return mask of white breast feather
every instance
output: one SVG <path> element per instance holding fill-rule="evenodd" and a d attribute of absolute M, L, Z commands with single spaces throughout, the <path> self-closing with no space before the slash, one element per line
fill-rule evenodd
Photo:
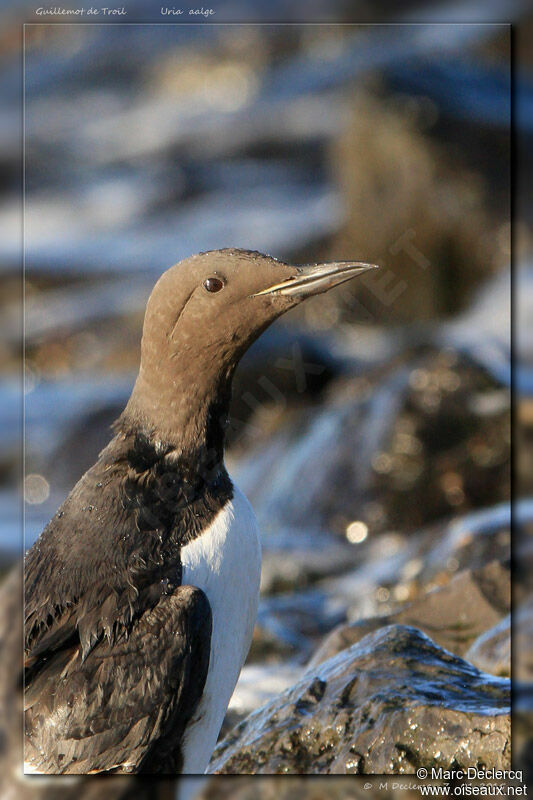
<path fill-rule="evenodd" d="M 258 530 L 254 513 L 246 497 L 235 486 L 233 499 L 222 509 L 208 529 L 200 536 L 181 550 L 183 570 L 182 583 L 198 587 L 204 591 L 209 601 L 213 617 L 209 672 L 199 706 L 185 734 L 183 744 L 183 773 L 188 774 L 204 773 L 216 743 L 226 710 L 250 646 L 258 606 L 261 558 Z"/>

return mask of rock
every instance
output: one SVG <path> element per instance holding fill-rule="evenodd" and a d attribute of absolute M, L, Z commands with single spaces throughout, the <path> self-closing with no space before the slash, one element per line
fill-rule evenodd
<path fill-rule="evenodd" d="M 230 730 L 250 713 L 267 702 L 293 684 L 298 681 L 302 674 L 302 667 L 290 663 L 278 664 L 273 669 L 271 665 L 259 664 L 246 664 L 241 671 L 237 685 L 230 701 L 221 732 L 218 738 L 223 738 Z"/>
<path fill-rule="evenodd" d="M 371 386 L 367 380 L 355 377 L 350 380 L 341 379 L 325 403 L 315 409 L 311 408 L 296 418 L 288 418 L 284 426 L 257 452 L 252 451 L 240 461 L 235 477 L 252 503 L 262 523 L 274 526 L 284 525 L 302 529 L 312 525 L 316 529 L 332 530 L 344 536 L 347 523 L 361 511 L 361 501 L 372 479 L 371 464 L 372 457 L 386 439 L 391 423 L 399 411 L 408 382 L 409 370 L 404 367 L 384 377 L 380 384 Z"/>
<path fill-rule="evenodd" d="M 521 692 L 526 684 L 533 688 L 533 595 L 524 599 L 521 604 L 513 608 L 512 619 L 510 614 L 498 624 L 483 634 L 472 644 L 465 657 L 479 668 L 496 675 L 511 675 L 511 626 L 513 647 L 512 677 L 518 682 Z"/>
<path fill-rule="evenodd" d="M 261 575 L 261 594 L 267 595 L 307 588 L 321 579 L 345 572 L 348 567 L 356 563 L 358 554 L 349 543 L 325 532 L 281 528 L 268 536 L 268 541 L 263 551 Z"/>
<path fill-rule="evenodd" d="M 295 641 L 285 628 L 274 623 L 269 620 L 266 625 L 257 621 L 254 630 L 250 650 L 247 657 L 247 663 L 251 664 L 262 663 L 274 663 L 278 664 L 286 659 L 292 658 L 303 648 L 305 652 L 309 652 L 309 645 L 302 637 Z"/>
<path fill-rule="evenodd" d="M 391 530 L 413 531 L 444 517 L 506 500 L 509 495 L 509 394 L 486 370 L 452 350 L 428 348 L 423 352 L 413 348 L 384 368 L 333 379 L 319 407 L 308 406 L 304 414 L 286 416 L 259 449 L 253 447 L 239 461 L 235 476 L 264 524 L 323 528 L 345 538 L 351 521 L 363 522 L 371 534 Z"/>
<path fill-rule="evenodd" d="M 470 645 L 501 619 L 502 615 L 510 610 L 510 576 L 508 567 L 494 561 L 477 570 L 467 570 L 454 577 L 445 587 L 428 592 L 417 600 L 394 613 L 358 621 L 350 625 L 339 626 L 325 640 L 310 662 L 310 666 L 315 666 L 359 641 L 370 632 L 394 623 L 416 627 L 428 635 L 439 645 L 460 656 L 464 656 Z M 493 670 L 473 661 L 479 668 L 492 673 Z M 496 672 L 495 674 L 508 674 L 508 672 Z M 466 655 L 466 660 L 472 660 Z"/>
<path fill-rule="evenodd" d="M 443 650 L 418 630 L 404 626 L 393 625 L 377 631 L 318 667 L 307 671 L 299 682 L 241 722 L 217 747 L 208 771 L 219 774 L 245 773 L 382 774 L 411 774 L 420 766 L 462 769 L 482 762 L 488 768 L 508 768 L 510 757 L 509 681 L 480 673 L 475 667 Z"/>
<path fill-rule="evenodd" d="M 515 658 L 513 664 L 513 676 L 516 680 L 526 682 L 533 684 L 533 597 L 529 596 L 513 613 L 513 645 Z"/>
<path fill-rule="evenodd" d="M 260 602 L 256 627 L 249 660 L 255 661 L 277 655 L 297 656 L 302 664 L 306 661 L 324 635 L 337 625 L 346 620 L 345 605 L 322 592 L 314 589 L 310 589 L 305 591 L 281 594 L 262 598 Z"/>
<path fill-rule="evenodd" d="M 533 682 L 524 683 L 515 683 L 513 694 L 513 763 L 516 763 L 516 767 L 524 771 L 524 778 L 527 785 L 531 786 L 533 779 Z"/>
<path fill-rule="evenodd" d="M 315 587 L 345 605 L 348 621 L 353 622 L 366 618 L 388 615 L 397 611 L 405 602 L 417 600 L 429 592 L 446 586 L 461 569 L 480 570 L 491 562 L 507 563 L 510 553 L 510 505 L 502 504 L 433 526 L 418 533 L 405 536 L 398 534 L 370 537 L 369 541 L 357 546 L 360 556 L 359 567 L 343 575 L 318 582 Z M 508 582 L 500 568 L 495 567 L 498 574 L 491 577 L 490 569 L 478 583 L 477 591 L 499 610 L 498 615 L 488 620 L 470 638 L 465 650 L 481 632 L 495 623 L 510 610 L 504 595 L 509 593 Z M 518 503 L 516 507 L 517 523 L 531 515 L 531 509 Z"/>
<path fill-rule="evenodd" d="M 397 615 L 389 614 L 391 615 L 376 616 L 368 619 L 360 620 L 352 624 L 346 625 L 341 625 L 334 629 L 324 640 L 318 649 L 313 655 L 308 664 L 308 668 L 311 669 L 327 661 L 335 656 L 339 653 L 351 647 L 365 637 L 370 634 L 394 623 Z"/>
<path fill-rule="evenodd" d="M 452 573 L 460 569 L 478 569 L 492 561 L 507 562 L 510 557 L 511 506 L 507 502 L 482 509 L 452 520 L 446 524 L 435 527 L 433 541 L 418 579 L 426 584 L 430 582 L 437 586 L 450 579 L 443 578 L 445 572 Z M 526 504 L 516 503 L 516 524 L 522 524 L 532 519 L 533 509 Z M 508 607 L 508 600 L 499 597 L 500 590 L 508 598 L 508 588 L 503 584 L 494 599 L 505 612 Z M 488 572 L 484 582 L 483 593 L 492 596 L 495 587 Z"/>
<path fill-rule="evenodd" d="M 235 375 L 228 433 L 228 446 L 242 448 L 254 442 L 257 424 L 252 421 L 252 430 L 245 431 L 246 423 L 262 409 L 276 405 L 283 410 L 290 406 L 307 404 L 318 399 L 331 380 L 345 370 L 347 365 L 343 358 L 335 354 L 331 337 L 315 335 L 298 327 L 280 322 L 267 330 L 252 346 L 240 363 Z"/>
<path fill-rule="evenodd" d="M 465 658 L 480 670 L 496 675 L 509 677 L 511 673 L 511 618 L 509 614 L 496 625 L 479 636 L 465 654 Z"/>

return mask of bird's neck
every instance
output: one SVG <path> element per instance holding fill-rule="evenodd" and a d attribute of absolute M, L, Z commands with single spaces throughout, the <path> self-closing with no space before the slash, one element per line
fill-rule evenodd
<path fill-rule="evenodd" d="M 223 466 L 225 439 L 231 396 L 232 373 L 210 380 L 200 374 L 188 381 L 186 376 L 175 375 L 171 381 L 160 381 L 141 369 L 132 394 L 124 412 L 119 421 L 119 427 L 123 430 L 134 430 L 174 451 L 177 457 L 187 463 L 197 463 L 200 470 L 216 472 L 218 468 Z"/>

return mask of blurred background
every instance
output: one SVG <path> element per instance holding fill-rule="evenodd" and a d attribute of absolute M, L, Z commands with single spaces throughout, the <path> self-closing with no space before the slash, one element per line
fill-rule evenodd
<path fill-rule="evenodd" d="M 429 12 L 423 4 L 376 8 L 329 3 L 324 24 L 301 24 L 306 12 L 296 3 L 288 24 L 231 24 L 177 25 L 33 25 L 25 27 L 25 243 L 24 482 L 20 450 L 21 237 L 20 216 L 20 21 L 37 19 L 29 10 L 2 8 L 0 89 L 5 100 L 0 129 L 0 257 L 3 284 L 0 400 L 3 447 L 0 466 L 0 556 L 3 570 L 21 554 L 21 494 L 24 490 L 25 547 L 29 547 L 81 474 L 93 463 L 129 395 L 137 371 L 144 304 L 163 269 L 194 252 L 227 246 L 259 250 L 294 263 L 351 259 L 377 262 L 383 268 L 305 305 L 274 325 L 248 353 L 237 374 L 229 436 L 228 467 L 257 510 L 263 537 L 262 600 L 252 650 L 228 713 L 225 731 L 299 681 L 305 669 L 391 624 L 413 624 L 436 642 L 504 683 L 510 671 L 509 615 L 511 389 L 514 377 L 517 418 L 532 438 L 531 336 L 525 331 L 533 293 L 531 203 L 526 201 L 533 116 L 529 51 L 524 45 L 533 17 L 526 3 L 476 9 L 469 18 L 456 6 Z M 492 21 L 502 18 L 520 25 L 520 69 L 514 81 L 516 148 L 523 161 L 514 196 L 513 245 L 518 365 L 511 372 L 511 26 Z M 531 626 L 527 538 L 515 540 L 515 559 L 523 567 L 515 582 L 515 609 L 523 624 L 514 677 L 530 682 L 532 658 L 525 642 Z M 515 460 L 515 521 L 522 534 L 532 522 L 531 458 L 520 449 Z M 218 753 L 217 771 L 244 771 L 255 757 L 236 737 Z M 156 18 L 139 3 L 131 6 L 131 19 Z M 240 5 L 228 6 L 225 21 L 243 19 Z M 479 695 L 479 714 L 493 716 L 495 707 Z M 258 739 L 268 734 L 261 716 L 252 723 Z M 268 748 L 262 771 L 279 771 Z M 285 771 L 322 771 L 303 767 L 295 756 Z M 437 705 L 451 702 L 443 683 Z M 373 771 L 356 761 L 352 772 Z M 399 762 L 386 771 L 407 772 Z"/>

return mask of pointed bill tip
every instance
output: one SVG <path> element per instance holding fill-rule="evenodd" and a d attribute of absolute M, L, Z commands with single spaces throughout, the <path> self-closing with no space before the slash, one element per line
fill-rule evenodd
<path fill-rule="evenodd" d="M 322 268 L 326 271 L 335 270 L 339 274 L 349 270 L 351 275 L 354 276 L 372 270 L 379 269 L 379 265 L 365 262 L 347 261 L 340 261 L 338 262 L 327 262 L 318 266 Z"/>
<path fill-rule="evenodd" d="M 309 296 L 324 292 L 354 277 L 378 268 L 378 265 L 363 262 L 347 261 L 340 261 L 296 267 L 294 275 L 284 281 L 257 292 L 254 296 L 269 294 L 276 294 L 296 296 L 300 299 L 304 299 Z"/>

